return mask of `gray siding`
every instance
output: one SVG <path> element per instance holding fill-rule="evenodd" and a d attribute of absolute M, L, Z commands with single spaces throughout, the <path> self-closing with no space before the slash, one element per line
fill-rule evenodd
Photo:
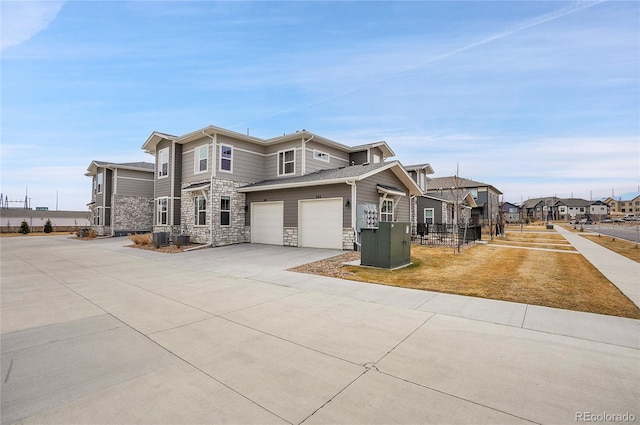
<path fill-rule="evenodd" d="M 265 172 L 265 165 L 271 157 L 265 157 L 265 147 L 254 144 L 234 139 L 224 136 L 218 136 L 218 145 L 223 144 L 233 146 L 232 159 L 232 173 L 220 171 L 219 165 L 220 163 L 220 146 L 218 146 L 216 151 L 217 165 L 216 163 L 218 177 L 228 180 L 239 182 L 253 183 L 267 179 Z"/>
<path fill-rule="evenodd" d="M 298 227 L 298 200 L 304 199 L 329 198 L 343 197 L 343 227 L 351 227 L 351 208 L 344 207 L 347 198 L 351 198 L 351 188 L 346 184 L 328 185 L 280 190 L 272 190 L 268 191 L 247 193 L 246 200 L 246 205 L 250 205 L 252 202 L 273 201 L 284 201 L 284 227 Z M 250 219 L 250 210 L 245 216 L 245 222 L 247 226 L 251 226 Z"/>
<path fill-rule="evenodd" d="M 153 198 L 154 193 L 153 192 L 154 187 L 153 180 L 153 173 L 139 171 L 119 169 L 117 171 L 116 195 L 135 196 Z"/>
<path fill-rule="evenodd" d="M 410 198 L 408 190 L 400 180 L 390 170 L 386 170 L 374 175 L 363 181 L 357 182 L 357 203 L 373 203 L 379 206 L 382 195 L 377 192 L 377 184 L 394 187 L 408 193 L 399 202 L 394 213 L 394 221 L 410 222 Z"/>
<path fill-rule="evenodd" d="M 349 157 L 350 165 L 353 161 L 354 165 L 359 165 L 368 162 L 367 153 L 366 149 L 362 151 L 354 152 L 349 155 Z"/>
<path fill-rule="evenodd" d="M 156 180 L 155 193 L 155 197 L 171 196 L 171 183 L 173 176 L 171 164 L 173 159 L 173 153 L 171 147 L 172 142 L 170 141 L 164 140 L 159 143 L 156 149 L 156 158 L 155 156 L 156 170 L 155 178 Z M 161 165 L 160 163 L 158 154 L 161 149 L 169 147 L 169 172 L 168 176 L 161 178 L 158 177 L 158 171 Z"/>
<path fill-rule="evenodd" d="M 421 197 L 417 197 L 417 223 L 424 223 L 424 208 L 434 208 L 434 223 L 438 224 L 443 223 L 442 210 L 442 201 L 438 201 L 433 199 Z"/>
<path fill-rule="evenodd" d="M 265 176 L 264 180 L 274 179 L 278 178 L 277 172 L 278 158 L 278 152 L 285 150 L 295 149 L 295 173 L 280 177 L 289 177 L 301 175 L 302 163 L 302 137 L 300 140 L 292 141 L 266 147 L 265 153 L 267 154 L 264 165 L 265 167 Z"/>
<path fill-rule="evenodd" d="M 200 181 L 204 179 L 208 179 L 211 175 L 212 159 L 212 140 L 208 137 L 204 137 L 196 141 L 184 145 L 180 145 L 182 150 L 181 156 L 182 164 L 182 182 L 193 182 Z M 209 147 L 208 156 L 208 168 L 206 172 L 195 173 L 195 166 L 194 162 L 195 158 L 195 150 L 206 145 Z"/>
<path fill-rule="evenodd" d="M 311 141 L 306 144 L 305 163 L 305 173 L 308 174 L 325 169 L 332 169 L 347 166 L 349 165 L 349 154 L 333 147 L 325 146 Z M 330 158 L 329 162 L 322 161 L 314 158 L 314 150 L 329 154 Z"/>
<path fill-rule="evenodd" d="M 370 155 L 369 162 L 371 163 L 375 162 L 373 160 L 373 155 L 377 155 L 380 157 L 380 161 L 383 162 L 385 158 L 383 156 L 382 152 L 379 148 L 375 147 L 370 149 Z"/>

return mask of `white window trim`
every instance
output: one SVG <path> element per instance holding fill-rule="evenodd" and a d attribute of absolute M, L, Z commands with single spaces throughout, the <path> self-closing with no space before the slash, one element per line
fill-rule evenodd
<path fill-rule="evenodd" d="M 98 173 L 96 177 L 96 180 L 97 194 L 101 194 L 103 192 L 104 180 L 104 173 L 100 172 L 102 173 Z M 102 182 L 99 181 L 102 180 Z"/>
<path fill-rule="evenodd" d="M 313 149 L 313 159 L 316 160 L 329 163 L 331 158 L 331 157 L 329 153 Z"/>
<path fill-rule="evenodd" d="M 384 221 L 389 222 L 393 222 L 394 220 L 395 207 L 395 203 L 393 199 L 382 199 L 380 205 L 380 212 L 379 221 L 382 222 Z M 387 207 L 387 212 L 383 212 L 383 208 L 386 202 L 390 203 L 391 207 L 391 211 L 389 212 Z M 385 220 L 382 219 L 383 215 L 384 214 L 388 219 L 390 216 L 390 221 L 389 219 Z"/>
<path fill-rule="evenodd" d="M 233 173 L 233 164 L 234 152 L 234 148 L 232 145 L 226 144 L 220 144 L 219 166 L 219 170 L 220 172 L 229 173 Z M 224 147 L 232 149 L 231 150 L 231 157 L 229 158 L 224 158 L 222 154 L 223 150 Z M 230 163 L 230 169 L 228 170 L 223 169 L 222 166 L 223 160 L 228 160 Z"/>
<path fill-rule="evenodd" d="M 194 226 L 199 227 L 206 226 L 207 216 L 206 218 L 207 207 L 206 202 L 207 204 L 207 199 L 205 195 L 200 195 L 195 197 L 194 210 L 195 215 L 194 220 Z M 201 198 L 205 200 L 205 205 L 204 210 L 199 210 L 199 201 Z M 204 223 L 199 223 L 200 212 L 204 212 L 205 214 Z"/>
<path fill-rule="evenodd" d="M 373 153 L 372 154 L 372 160 L 371 162 L 375 164 L 378 163 L 382 162 L 382 157 L 380 155 Z"/>
<path fill-rule="evenodd" d="M 281 150 L 277 152 L 277 177 L 284 176 L 291 176 L 296 174 L 296 148 L 290 148 L 292 149 Z M 287 161 L 289 162 L 293 162 L 293 172 L 289 173 L 284 173 L 285 165 L 284 159 L 286 153 L 291 151 L 293 152 L 293 161 Z M 281 174 L 280 165 L 281 165 L 280 160 L 282 154 L 283 161 L 282 166 L 283 171 Z"/>
<path fill-rule="evenodd" d="M 431 217 L 432 223 L 429 224 L 435 224 L 435 209 L 433 208 L 424 208 L 423 215 L 423 222 L 426 223 L 427 223 L 427 211 L 431 211 Z"/>
<path fill-rule="evenodd" d="M 158 152 L 158 168 L 157 172 L 158 176 L 159 179 L 166 178 L 168 177 L 169 173 L 169 149 L 167 146 L 166 148 L 160 149 Z M 162 172 L 162 167 L 163 163 L 167 163 L 167 173 L 165 174 L 161 174 Z M 163 162 L 163 153 L 166 152 L 166 162 Z"/>
<path fill-rule="evenodd" d="M 200 145 L 194 149 L 194 174 L 198 174 L 205 173 L 209 171 L 209 145 Z M 206 167 L 204 170 L 200 170 L 200 162 L 202 159 L 206 159 Z M 201 159 L 200 155 L 200 151 L 202 148 L 206 148 L 206 157 Z"/>
<path fill-rule="evenodd" d="M 232 223 L 231 210 L 231 197 L 229 196 L 221 196 L 220 199 L 220 223 L 221 227 L 230 227 Z M 224 212 L 228 212 L 229 216 L 229 224 L 222 224 L 222 213 Z M 228 202 L 228 210 L 223 210 L 222 207 L 222 200 L 227 198 Z"/>
<path fill-rule="evenodd" d="M 167 197 L 158 197 L 156 203 L 156 224 L 159 225 L 168 225 L 169 221 L 169 198 Z M 161 202 L 162 200 L 166 201 L 167 208 L 166 211 L 166 223 L 162 223 L 161 220 Z"/>

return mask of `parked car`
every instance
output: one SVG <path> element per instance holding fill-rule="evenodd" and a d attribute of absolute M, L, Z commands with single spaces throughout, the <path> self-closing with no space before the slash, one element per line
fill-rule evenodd
<path fill-rule="evenodd" d="M 612 220 L 614 221 L 612 222 L 617 223 L 622 223 L 626 222 L 622 219 L 617 218 Z"/>
<path fill-rule="evenodd" d="M 609 219 L 605 219 L 601 220 L 601 223 L 612 223 L 613 221 L 614 220 L 607 218 Z"/>

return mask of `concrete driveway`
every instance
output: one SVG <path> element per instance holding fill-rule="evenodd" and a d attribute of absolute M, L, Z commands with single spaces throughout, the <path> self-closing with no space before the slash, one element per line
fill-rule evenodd
<path fill-rule="evenodd" d="M 287 268 L 340 253 L 336 251 L 251 245 L 246 244 L 171 255 L 126 248 L 126 238 L 84 241 L 61 237 L 1 238 L 2 399 L 0 423 L 81 424 L 359 423 L 572 423 L 602 418 L 640 418 L 640 325 L 634 320 L 344 281 L 283 271 Z"/>

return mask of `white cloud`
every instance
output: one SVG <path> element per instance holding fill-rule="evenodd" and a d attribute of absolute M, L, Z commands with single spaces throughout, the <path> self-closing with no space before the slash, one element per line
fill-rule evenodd
<path fill-rule="evenodd" d="M 46 29 L 56 17 L 64 4 L 64 1 L 7 1 L 2 3 L 1 25 L 2 23 L 0 49 L 3 50 L 9 47 L 18 45 L 28 40 L 38 33 Z"/>

